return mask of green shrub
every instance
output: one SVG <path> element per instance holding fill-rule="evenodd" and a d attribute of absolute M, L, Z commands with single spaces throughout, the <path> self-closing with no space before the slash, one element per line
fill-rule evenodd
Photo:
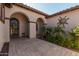
<path fill-rule="evenodd" d="M 74 28 L 73 29 L 72 31 L 74 32 L 72 33 L 79 34 L 79 25 Z"/>
<path fill-rule="evenodd" d="M 72 40 L 75 41 L 76 37 L 75 33 L 73 32 L 69 32 L 69 35 Z"/>
<path fill-rule="evenodd" d="M 79 49 L 79 41 L 76 39 L 74 43 L 74 47 L 75 49 Z"/>
<path fill-rule="evenodd" d="M 73 42 L 71 38 L 69 37 L 67 37 L 64 42 L 64 46 L 70 48 L 74 47 L 73 46 Z"/>
<path fill-rule="evenodd" d="M 58 44 L 59 45 L 66 47 L 75 49 L 79 49 L 79 44 L 78 46 L 79 42 L 75 39 L 78 38 L 76 36 L 77 31 L 78 31 L 78 28 L 77 30 L 71 30 L 73 31 L 67 33 L 66 35 L 66 33 L 62 28 L 58 27 L 52 27 L 54 28 L 49 27 L 51 28 L 44 28 L 43 27 L 42 32 L 45 37 L 46 35 L 47 41 Z M 76 32 L 76 33 L 75 34 L 75 32 L 76 31 Z"/>
<path fill-rule="evenodd" d="M 53 42 L 54 44 L 54 37 L 53 36 L 49 36 L 48 39 L 49 42 Z"/>
<path fill-rule="evenodd" d="M 78 44 L 76 40 L 75 41 L 76 38 L 75 33 L 71 32 L 69 32 L 66 36 L 63 31 L 61 33 L 61 30 L 57 28 L 47 28 L 46 32 L 47 38 L 49 42 L 55 43 L 59 45 L 64 46 L 69 48 L 73 48 L 77 49 L 78 48 Z"/>
<path fill-rule="evenodd" d="M 75 49 L 79 49 L 79 25 L 75 27 L 75 29 L 74 27 L 70 33 L 71 37 L 73 41 L 73 48 Z"/>

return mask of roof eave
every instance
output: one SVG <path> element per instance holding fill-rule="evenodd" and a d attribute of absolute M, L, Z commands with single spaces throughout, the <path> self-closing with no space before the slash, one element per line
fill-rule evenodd
<path fill-rule="evenodd" d="M 51 15 L 50 15 L 45 18 L 50 18 L 61 14 L 69 12 L 74 10 L 79 9 L 79 8 L 78 4 L 77 6 L 69 8 L 69 9 L 64 10 Z"/>
<path fill-rule="evenodd" d="M 25 5 L 21 3 L 13 3 L 13 4 L 21 7 L 29 10 L 42 15 L 47 16 L 45 17 L 49 16 L 49 15 L 41 11 L 35 9 L 29 6 Z"/>

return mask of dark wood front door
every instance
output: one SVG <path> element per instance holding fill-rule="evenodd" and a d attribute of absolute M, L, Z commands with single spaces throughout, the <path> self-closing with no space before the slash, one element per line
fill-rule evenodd
<path fill-rule="evenodd" d="M 10 21 L 10 36 L 11 38 L 15 38 L 19 37 L 19 23 L 18 19 L 15 18 L 11 18 Z"/>

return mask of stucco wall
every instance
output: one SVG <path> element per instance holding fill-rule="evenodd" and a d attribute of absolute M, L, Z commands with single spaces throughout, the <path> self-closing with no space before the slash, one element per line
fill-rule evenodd
<path fill-rule="evenodd" d="M 0 52 L 5 41 L 4 34 L 5 34 L 4 31 L 4 25 L 0 20 Z"/>
<path fill-rule="evenodd" d="M 57 23 L 60 16 L 63 17 L 67 16 L 69 19 L 67 22 L 68 22 L 68 26 L 67 24 L 65 30 L 69 31 L 70 30 L 76 26 L 77 25 L 79 25 L 79 9 L 75 10 L 70 12 L 64 13 L 63 14 L 52 17 L 48 18 L 47 21 L 48 26 L 54 27 L 54 25 L 55 27 Z"/>
<path fill-rule="evenodd" d="M 42 18 L 45 24 L 46 22 L 47 24 L 47 25 L 52 27 L 56 26 L 56 24 L 58 21 L 58 19 L 60 16 L 63 17 L 67 16 L 69 18 L 68 22 L 68 26 L 67 24 L 65 29 L 68 31 L 70 30 L 77 25 L 79 25 L 79 9 L 75 10 L 70 12 L 64 13 L 63 14 L 48 18 L 47 20 L 44 15 L 41 15 L 32 11 L 22 8 L 18 6 L 13 5 L 13 6 L 14 7 L 10 8 L 5 7 L 5 17 L 10 18 L 11 18 L 12 14 L 17 13 L 18 12 L 19 14 L 19 12 L 25 14 L 23 15 L 27 16 L 29 21 L 33 23 L 29 23 L 29 32 L 30 38 L 36 38 L 36 23 L 33 22 L 36 22 L 38 18 Z M 10 27 L 10 22 L 9 24 L 10 20 L 11 19 L 6 20 L 5 18 L 5 24 L 2 24 L 0 21 L 0 40 L 1 38 L 0 43 L 0 49 L 2 47 L 3 43 L 3 42 L 7 42 L 10 41 L 10 29 L 9 31 Z M 26 32 L 27 28 L 25 29 L 24 30 L 25 26 L 24 27 L 25 24 L 23 20 L 25 18 L 20 15 L 14 15 L 16 16 L 13 16 L 17 18 L 17 16 L 20 22 L 20 37 L 22 33 L 25 32 Z M 2 39 L 3 39 L 3 40 L 2 41 Z M 5 40 L 4 41 L 4 39 L 5 39 Z"/>
<path fill-rule="evenodd" d="M 13 7 L 11 8 L 4 7 L 6 8 L 5 13 L 5 17 L 9 17 L 10 19 L 10 17 L 13 13 L 20 12 L 26 15 L 29 19 L 29 21 L 33 21 L 36 22 L 37 18 L 43 18 L 44 20 L 44 22 L 46 22 L 45 17 L 44 15 L 41 15 L 32 11 L 22 8 L 18 6 L 13 5 Z"/>
<path fill-rule="evenodd" d="M 10 33 L 10 26 L 9 28 L 10 24 L 9 26 L 10 22 L 9 24 L 10 20 L 5 20 L 4 28 L 3 31 L 4 29 L 3 35 L 4 33 L 5 42 L 9 42 L 10 40 L 10 36 L 9 31 Z"/>
<path fill-rule="evenodd" d="M 45 24 L 46 23 L 47 23 L 44 15 L 39 14 L 29 10 L 22 8 L 18 6 L 13 5 L 13 6 L 14 7 L 10 8 L 5 7 L 6 11 L 5 9 L 5 17 L 10 18 L 12 14 L 19 12 L 22 13 L 28 17 L 30 22 L 36 22 L 38 18 L 42 18 Z M 29 31 L 30 37 L 33 38 L 35 37 L 36 39 L 36 23 L 32 23 L 34 24 L 30 24 Z M 21 32 L 23 31 L 21 27 L 20 32 L 23 33 Z M 23 27 L 22 24 L 21 26 Z M 21 21 L 21 23 L 22 23 L 22 22 Z M 20 34 L 20 35 L 21 35 L 22 34 Z"/>

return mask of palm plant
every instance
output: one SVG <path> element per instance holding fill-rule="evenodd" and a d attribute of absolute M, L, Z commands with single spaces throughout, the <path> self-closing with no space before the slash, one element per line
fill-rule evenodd
<path fill-rule="evenodd" d="M 67 22 L 69 18 L 68 19 L 66 15 L 64 18 L 60 17 L 59 17 L 57 25 L 59 27 L 65 28 L 65 24 L 69 24 Z"/>
<path fill-rule="evenodd" d="M 59 18 L 57 23 L 57 27 L 55 27 L 54 33 L 56 41 L 56 43 L 62 45 L 63 44 L 65 39 L 67 38 L 65 38 L 65 34 L 66 34 L 64 29 L 66 24 L 68 24 L 67 21 L 69 18 L 68 19 L 66 15 L 64 18 L 60 17 Z"/>

